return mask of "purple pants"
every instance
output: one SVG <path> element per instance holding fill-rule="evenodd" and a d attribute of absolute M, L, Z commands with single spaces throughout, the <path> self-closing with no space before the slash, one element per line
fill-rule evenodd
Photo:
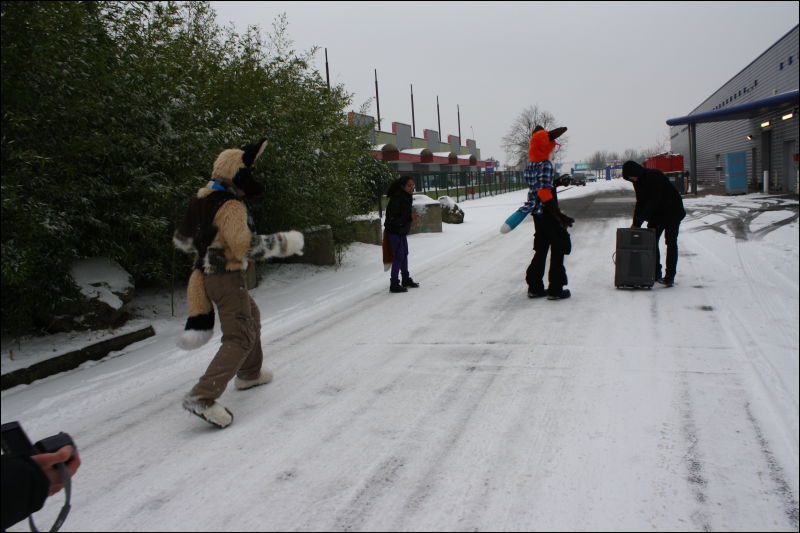
<path fill-rule="evenodd" d="M 396 234 L 387 232 L 388 237 L 394 256 L 391 272 L 391 279 L 399 281 L 398 274 L 401 273 L 407 277 L 408 275 L 408 248 L 407 235 Z"/>

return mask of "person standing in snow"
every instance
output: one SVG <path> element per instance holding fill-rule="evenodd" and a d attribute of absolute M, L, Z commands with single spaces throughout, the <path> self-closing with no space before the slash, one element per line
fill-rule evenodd
<path fill-rule="evenodd" d="M 555 140 L 566 131 L 567 127 L 561 127 L 548 131 L 537 125 L 532 133 L 528 151 L 529 162 L 523 173 L 529 185 L 528 201 L 518 211 L 525 213 L 531 213 L 534 221 L 535 233 L 533 246 L 535 255 L 526 271 L 526 280 L 528 287 L 528 297 L 533 298 L 547 296 L 548 300 L 556 300 L 569 298 L 571 294 L 569 289 L 563 289 L 568 282 L 563 257 L 571 252 L 570 236 L 566 228 L 572 226 L 574 219 L 562 213 L 559 208 L 554 177 L 554 168 L 550 158 L 557 144 Z M 546 290 L 543 282 L 548 251 L 550 255 L 550 266 L 548 276 L 548 286 Z"/>
<path fill-rule="evenodd" d="M 640 228 L 644 221 L 648 222 L 648 228 L 656 229 L 655 280 L 668 287 L 674 286 L 678 256 L 678 246 L 677 242 L 680 224 L 686 213 L 684 209 L 681 196 L 665 175 L 659 170 L 646 168 L 633 161 L 628 161 L 623 164 L 622 171 L 623 178 L 633 184 L 636 197 L 632 227 Z M 666 247 L 666 270 L 663 277 L 658 243 L 663 232 L 665 237 Z"/>
<path fill-rule="evenodd" d="M 416 218 L 412 211 L 413 195 L 415 184 L 410 176 L 404 175 L 391 182 L 387 191 L 388 201 L 384 225 L 385 231 L 385 246 L 389 247 L 393 256 L 390 281 L 390 292 L 395 293 L 407 292 L 408 288 L 416 288 L 420 286 L 410 276 L 408 269 L 408 245 L 407 236 L 410 230 L 411 224 Z M 402 282 L 398 276 L 402 274 Z"/>

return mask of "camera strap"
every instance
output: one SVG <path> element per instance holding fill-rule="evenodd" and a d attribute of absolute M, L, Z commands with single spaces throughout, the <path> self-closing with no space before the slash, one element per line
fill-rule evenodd
<path fill-rule="evenodd" d="M 59 463 L 58 466 L 65 493 L 65 502 L 61 509 L 57 518 L 49 532 L 52 533 L 59 531 L 71 509 L 70 500 L 71 502 L 71 478 L 64 463 Z M 32 532 L 38 533 L 40 531 L 36 528 L 32 514 L 29 517 L 29 524 Z"/>

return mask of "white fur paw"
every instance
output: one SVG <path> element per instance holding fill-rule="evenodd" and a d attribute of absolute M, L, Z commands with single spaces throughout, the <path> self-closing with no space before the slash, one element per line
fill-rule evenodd
<path fill-rule="evenodd" d="M 286 256 L 295 255 L 303 255 L 304 243 L 304 237 L 302 232 L 293 230 L 282 233 L 286 241 Z"/>
<path fill-rule="evenodd" d="M 192 350 L 201 347 L 209 341 L 213 335 L 213 330 L 186 330 L 182 332 L 177 341 L 177 346 L 184 350 Z"/>

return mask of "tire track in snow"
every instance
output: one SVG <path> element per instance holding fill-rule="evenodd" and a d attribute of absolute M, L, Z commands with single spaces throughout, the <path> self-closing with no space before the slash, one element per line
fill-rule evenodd
<path fill-rule="evenodd" d="M 769 470 L 770 478 L 775 486 L 775 492 L 782 501 L 785 515 L 789 524 L 795 531 L 800 527 L 799 513 L 800 513 L 798 500 L 786 478 L 785 472 L 772 451 L 768 441 L 764 435 L 757 420 L 752 411 L 749 402 L 745 404 L 748 421 L 750 422 Z"/>
<path fill-rule="evenodd" d="M 681 430 L 687 443 L 685 458 L 688 475 L 687 479 L 697 502 L 701 507 L 691 514 L 691 519 L 702 529 L 708 531 L 713 530 L 709 506 L 713 504 L 709 495 L 710 489 L 716 485 L 716 505 L 722 504 L 718 499 L 725 493 L 722 485 L 728 481 L 720 464 L 716 464 L 711 470 L 705 464 L 701 447 L 714 450 L 718 447 L 710 443 L 704 445 L 699 436 L 701 432 L 710 433 L 719 439 L 732 438 L 740 439 L 748 424 L 751 430 L 751 436 L 768 470 L 772 489 L 764 486 L 763 490 L 775 494 L 781 503 L 788 524 L 796 530 L 798 526 L 798 501 L 786 479 L 784 470 L 772 451 L 768 440 L 763 433 L 747 397 L 742 400 L 741 395 L 747 389 L 740 381 L 738 372 L 731 374 L 722 381 L 729 386 L 715 389 L 717 394 L 714 400 L 720 405 L 725 405 L 733 412 L 739 412 L 740 416 L 732 418 L 731 423 L 740 422 L 740 428 L 728 424 L 718 427 L 699 427 L 697 423 L 697 409 L 694 404 L 692 389 L 689 379 L 691 375 L 685 360 L 682 365 L 685 370 L 680 381 L 680 405 L 682 422 Z M 748 335 L 746 325 L 741 323 L 733 329 L 736 333 L 731 335 L 731 325 L 726 322 L 725 317 L 737 317 L 733 313 L 714 313 L 706 315 L 713 323 L 708 331 L 720 331 L 731 344 L 731 355 L 749 353 L 739 335 Z M 731 243 L 735 248 L 740 267 L 749 287 L 754 290 L 748 269 L 742 256 L 738 239 Z M 763 484 L 758 462 L 750 460 L 739 461 L 740 467 L 749 466 L 749 475 Z M 693 238 L 690 245 L 704 248 L 703 256 L 713 257 L 709 250 Z M 706 311 L 728 307 L 723 302 L 713 302 L 714 306 L 705 306 Z M 704 391 L 706 384 L 704 379 L 697 387 L 696 391 Z M 693 264 L 695 254 L 688 254 L 688 263 Z M 747 346 L 759 344 L 748 338 Z M 698 288 L 705 292 L 701 283 Z M 710 406 L 703 405 L 707 411 Z M 721 427 L 726 433 L 720 433 Z"/>
<path fill-rule="evenodd" d="M 414 513 L 427 498 L 433 489 L 433 481 L 438 477 L 436 471 L 446 459 L 463 435 L 475 414 L 480 411 L 479 406 L 486 396 L 498 376 L 496 372 L 476 372 L 477 365 L 490 354 L 489 350 L 481 349 L 473 354 L 471 364 L 453 379 L 437 400 L 414 424 L 407 437 L 403 439 L 398 449 L 393 451 L 375 467 L 370 475 L 336 517 L 332 529 L 344 531 L 362 530 L 381 499 L 386 498 L 400 479 L 414 474 L 405 470 L 409 462 L 424 461 L 427 465 L 424 469 L 423 481 L 407 498 L 399 519 Z M 436 445 L 430 445 L 430 433 L 432 427 L 444 435 Z M 408 443 L 427 443 L 427 450 L 435 452 L 432 456 L 421 448 L 421 444 L 408 445 Z M 453 412 L 445 425 L 442 419 Z M 415 465 L 413 470 L 418 471 L 420 467 Z"/>
<path fill-rule="evenodd" d="M 680 369 L 678 381 L 679 393 L 676 406 L 679 412 L 681 433 L 686 447 L 686 451 L 682 458 L 687 473 L 686 478 L 698 508 L 690 513 L 690 519 L 703 531 L 711 531 L 708 514 L 704 507 L 707 501 L 706 488 L 708 482 L 704 473 L 704 467 L 699 448 L 694 409 L 688 379 L 688 369 L 685 361 L 680 358 L 677 365 Z M 659 302 L 658 298 L 652 298 L 650 311 L 653 324 L 661 324 L 663 320 L 659 312 Z M 654 337 L 653 346 L 670 346 L 670 338 L 664 339 L 662 333 L 663 329 L 656 326 L 653 330 Z"/>
<path fill-rule="evenodd" d="M 765 389 L 779 396 L 781 405 L 788 403 L 797 408 L 797 403 L 792 398 L 792 394 L 786 390 L 779 369 L 774 366 L 769 356 L 762 351 L 761 345 L 750 332 L 752 325 L 746 324 L 737 312 L 737 297 L 713 303 L 714 308 L 720 310 L 716 315 L 719 319 L 719 329 L 724 332 L 734 346 L 738 347 L 739 352 L 745 355 Z M 776 302 L 765 297 L 751 280 L 756 274 L 743 257 L 738 240 L 733 242 L 736 258 L 742 275 L 737 278 L 744 280 L 747 290 L 747 302 L 758 305 L 761 315 L 778 324 L 781 317 L 775 310 Z M 721 266 L 726 266 L 697 238 L 690 241 L 693 247 L 701 248 L 703 257 L 714 260 Z M 788 335 L 788 331 L 779 330 L 784 345 L 791 346 L 794 341 Z M 796 433 L 797 427 L 791 429 Z"/>
<path fill-rule="evenodd" d="M 681 411 L 681 430 L 687 446 L 684 458 L 687 474 L 686 478 L 698 507 L 690 516 L 693 522 L 703 531 L 712 531 L 707 511 L 705 507 L 708 499 L 706 494 L 708 481 L 704 472 L 703 460 L 700 453 L 694 411 L 687 374 L 684 372 L 680 383 L 681 391 L 679 402 L 679 407 Z"/>

